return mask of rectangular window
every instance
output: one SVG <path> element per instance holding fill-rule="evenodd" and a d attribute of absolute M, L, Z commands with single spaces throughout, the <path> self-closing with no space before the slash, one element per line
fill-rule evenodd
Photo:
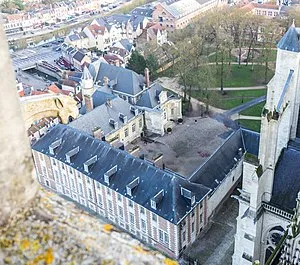
<path fill-rule="evenodd" d="M 182 241 L 184 242 L 186 239 L 186 232 L 184 230 L 182 233 Z"/>
<path fill-rule="evenodd" d="M 113 212 L 113 210 L 112 201 L 111 200 L 108 200 L 109 211 L 112 215 Z"/>
<path fill-rule="evenodd" d="M 97 181 L 97 185 L 96 183 L 97 186 L 97 189 L 100 189 L 100 185 Z"/>
<path fill-rule="evenodd" d="M 100 194 L 98 194 L 98 203 L 101 207 L 102 205 L 102 198 Z"/>
<path fill-rule="evenodd" d="M 63 162 L 61 165 L 62 165 L 62 169 L 65 169 Z"/>
<path fill-rule="evenodd" d="M 152 214 L 152 220 L 155 222 L 157 222 L 157 215 L 153 213 Z"/>
<path fill-rule="evenodd" d="M 74 179 L 71 179 L 72 184 L 72 188 L 75 192 L 76 189 L 75 188 L 75 183 Z"/>
<path fill-rule="evenodd" d="M 164 243 L 164 232 L 163 231 L 159 229 L 159 241 L 162 243 Z"/>
<path fill-rule="evenodd" d="M 80 193 L 82 196 L 83 194 L 83 188 L 82 183 L 79 183 Z"/>
<path fill-rule="evenodd" d="M 91 178 L 87 177 L 87 183 L 90 184 L 90 179 Z"/>
<path fill-rule="evenodd" d="M 123 218 L 123 210 L 121 206 L 118 206 L 119 216 L 121 218 Z"/>
<path fill-rule="evenodd" d="M 141 219 L 141 228 L 143 232 L 146 232 L 146 224 L 145 220 Z"/>
<path fill-rule="evenodd" d="M 56 163 L 55 159 L 52 159 L 53 165 L 56 165 Z"/>
<path fill-rule="evenodd" d="M 110 195 L 111 195 L 111 191 L 107 186 L 107 194 Z"/>
<path fill-rule="evenodd" d="M 201 212 L 200 217 L 200 223 L 204 222 L 203 221 L 203 214 Z"/>
<path fill-rule="evenodd" d="M 128 138 L 128 128 L 125 128 L 124 133 L 126 138 L 127 136 Z"/>
<path fill-rule="evenodd" d="M 134 224 L 134 214 L 132 213 L 130 213 L 130 223 L 133 224 Z"/>
<path fill-rule="evenodd" d="M 171 115 L 174 115 L 174 109 L 172 107 L 171 111 Z"/>
<path fill-rule="evenodd" d="M 192 222 L 192 234 L 195 230 L 195 224 L 196 223 Z"/>
<path fill-rule="evenodd" d="M 122 197 L 121 194 L 118 194 L 117 197 L 118 201 L 122 201 Z"/>
<path fill-rule="evenodd" d="M 165 243 L 166 244 L 168 245 L 169 243 L 169 237 L 167 233 L 166 232 L 164 233 L 165 239 L 164 237 Z"/>
<path fill-rule="evenodd" d="M 142 207 L 140 207 L 140 212 L 141 214 L 145 214 L 145 209 Z"/>
<path fill-rule="evenodd" d="M 72 175 L 73 173 L 71 166 L 70 168 L 69 166 L 69 171 Z"/>
<path fill-rule="evenodd" d="M 139 128 L 142 128 L 142 118 L 140 118 L 139 121 Z"/>
<path fill-rule="evenodd" d="M 50 184 L 48 180 L 44 181 L 46 182 L 46 186 L 50 187 Z"/>
<path fill-rule="evenodd" d="M 92 200 L 93 200 L 92 191 L 89 187 L 88 191 L 89 193 L 89 199 Z"/>
<path fill-rule="evenodd" d="M 132 125 L 132 133 L 134 133 L 136 129 L 136 124 L 134 122 Z"/>
<path fill-rule="evenodd" d="M 131 207 L 133 207 L 133 203 L 130 199 L 128 202 L 128 205 Z"/>

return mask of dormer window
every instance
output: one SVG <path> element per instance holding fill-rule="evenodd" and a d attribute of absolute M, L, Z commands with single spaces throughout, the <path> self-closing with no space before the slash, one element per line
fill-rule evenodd
<path fill-rule="evenodd" d="M 159 203 L 160 203 L 164 196 L 164 190 L 162 189 L 161 191 L 156 194 L 153 198 L 152 197 L 150 201 L 151 205 L 151 208 L 156 210 Z"/>
<path fill-rule="evenodd" d="M 136 178 L 126 186 L 126 191 L 129 196 L 132 196 L 132 192 L 138 185 L 140 180 L 138 176 L 137 178 Z"/>
<path fill-rule="evenodd" d="M 88 160 L 84 163 L 84 171 L 88 173 L 89 173 L 92 166 L 96 163 L 97 159 L 97 155 L 94 156 Z"/>
<path fill-rule="evenodd" d="M 109 123 L 112 127 L 113 126 L 114 129 L 118 129 L 118 122 L 113 119 L 109 119 Z"/>
<path fill-rule="evenodd" d="M 66 161 L 69 163 L 71 163 L 71 158 L 75 156 L 79 151 L 79 146 L 76 147 L 68 152 L 67 154 L 66 152 Z"/>
<path fill-rule="evenodd" d="M 55 153 L 55 149 L 59 147 L 61 145 L 62 141 L 62 139 L 60 139 L 54 142 L 49 146 L 49 150 L 50 154 L 54 155 Z"/>
<path fill-rule="evenodd" d="M 181 187 L 181 195 L 187 199 L 190 200 L 191 205 L 192 207 L 195 203 L 195 195 L 189 190 L 185 188 Z"/>
<path fill-rule="evenodd" d="M 119 115 L 120 120 L 125 124 L 125 122 L 126 124 L 128 120 L 127 116 L 121 113 Z"/>
<path fill-rule="evenodd" d="M 114 167 L 107 171 L 104 175 L 104 179 L 105 183 L 109 185 L 110 183 L 111 176 L 112 178 L 117 172 L 117 165 L 114 166 Z"/>

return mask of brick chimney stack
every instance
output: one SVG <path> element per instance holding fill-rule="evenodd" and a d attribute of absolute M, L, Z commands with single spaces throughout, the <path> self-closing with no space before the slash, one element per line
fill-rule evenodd
<path fill-rule="evenodd" d="M 150 76 L 149 69 L 147 68 L 145 68 L 145 85 L 147 89 L 150 85 Z"/>

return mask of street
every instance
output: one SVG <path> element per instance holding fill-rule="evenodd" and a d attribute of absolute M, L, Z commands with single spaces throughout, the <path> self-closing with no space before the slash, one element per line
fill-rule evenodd
<path fill-rule="evenodd" d="M 46 61 L 49 63 L 54 63 L 54 60 L 59 58 L 61 56 L 61 52 L 55 50 L 56 45 L 52 45 L 52 47 L 39 47 L 29 48 L 12 53 L 11 56 L 14 68 L 17 70 L 33 65 L 38 62 L 42 60 Z"/>

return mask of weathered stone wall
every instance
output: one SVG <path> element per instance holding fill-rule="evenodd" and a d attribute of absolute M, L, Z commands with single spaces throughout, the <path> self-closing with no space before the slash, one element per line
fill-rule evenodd
<path fill-rule="evenodd" d="M 12 67 L 5 35 L 3 27 L 0 24 L 0 78 L 1 82 L 0 113 L 0 169 L 0 189 L 1 193 L 0 200 L 0 226 L 7 222 L 9 216 L 15 213 L 17 209 L 29 202 L 35 195 L 37 184 L 33 178 L 33 166 L 31 158 L 31 154 L 28 140 L 26 136 L 23 119 L 18 98 L 14 73 Z"/>

